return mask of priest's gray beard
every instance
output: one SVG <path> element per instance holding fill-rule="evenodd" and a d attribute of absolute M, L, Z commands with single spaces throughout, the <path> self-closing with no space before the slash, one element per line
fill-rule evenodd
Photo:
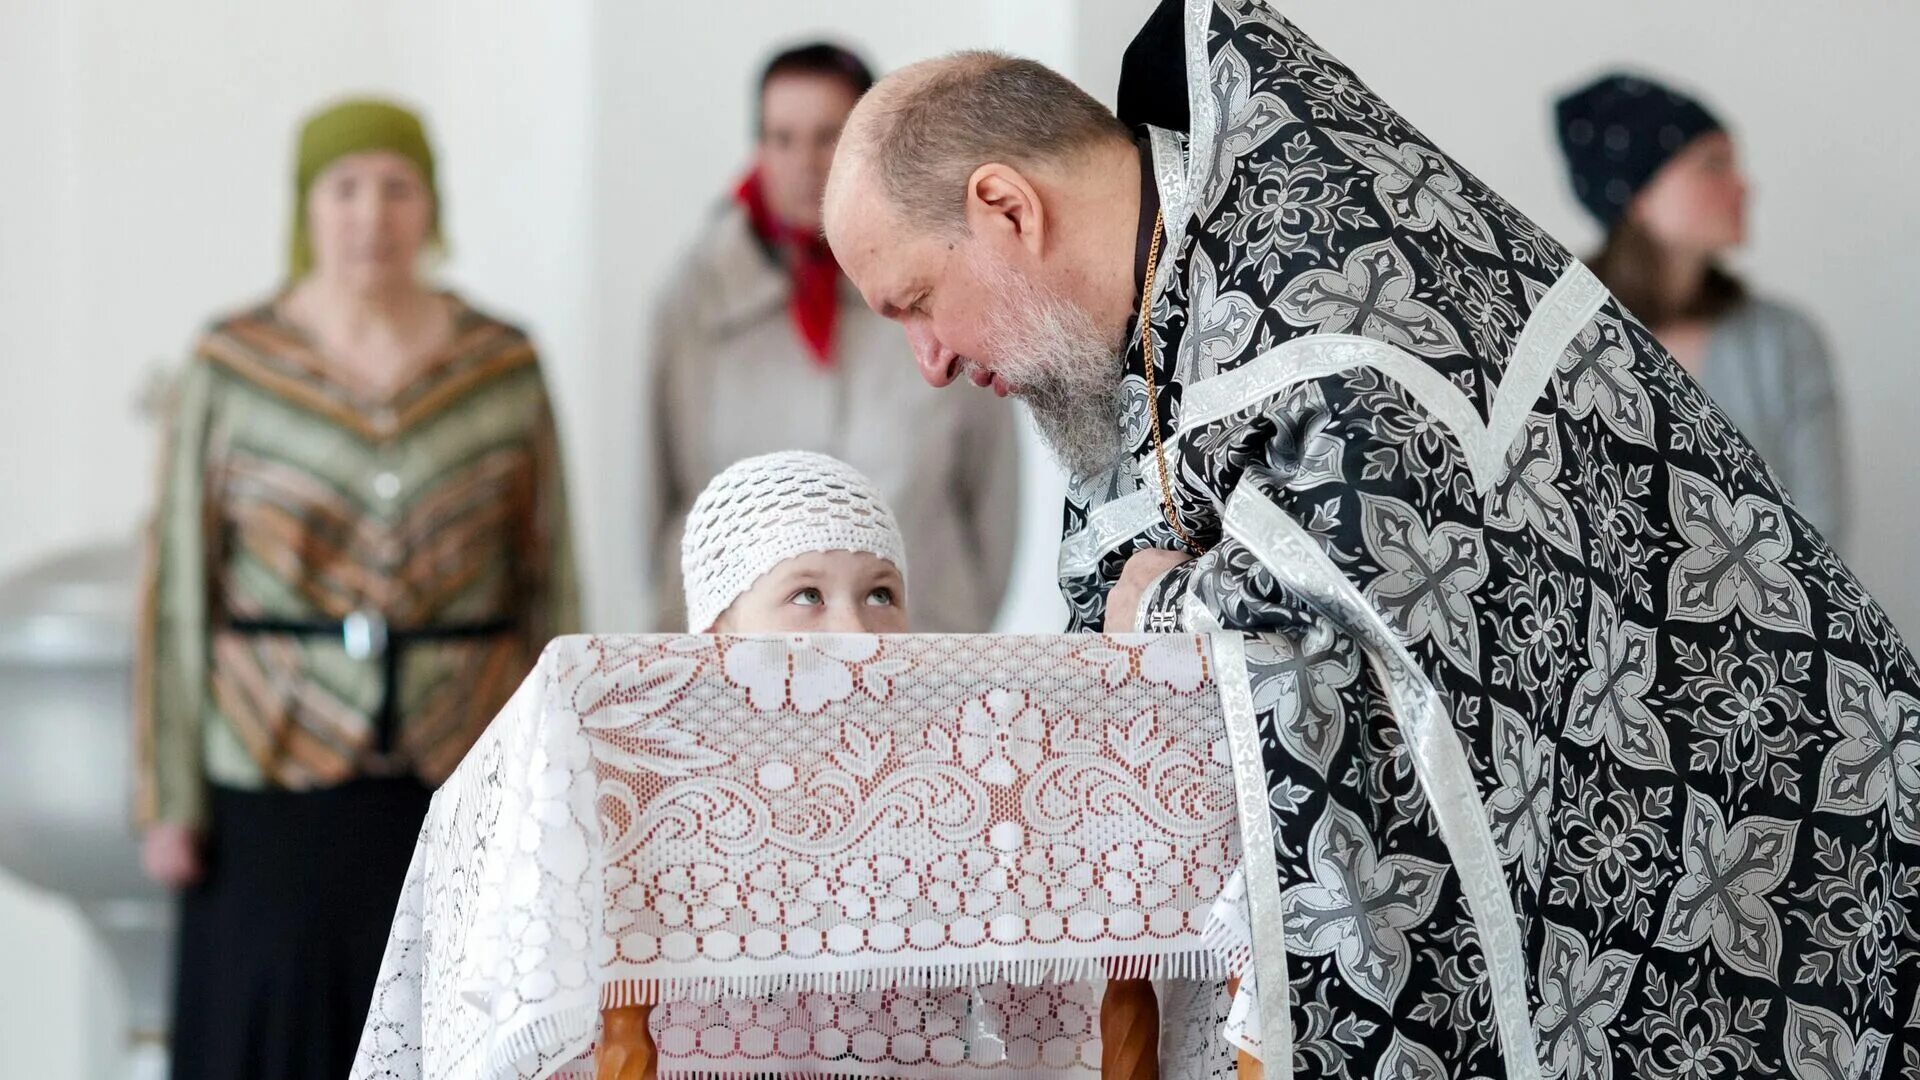
<path fill-rule="evenodd" d="M 1122 435 L 1124 353 L 1085 311 L 1031 281 L 1003 261 L 974 254 L 971 267 L 989 294 L 999 299 L 983 334 L 989 353 L 996 358 L 995 371 L 1030 408 L 1043 439 L 1069 472 L 1082 477 L 1096 476 L 1115 465 L 1125 453 Z"/>

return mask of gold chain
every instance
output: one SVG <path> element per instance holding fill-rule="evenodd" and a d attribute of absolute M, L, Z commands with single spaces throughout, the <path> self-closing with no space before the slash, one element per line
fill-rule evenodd
<path fill-rule="evenodd" d="M 1155 353 L 1149 317 L 1153 300 L 1153 287 L 1164 229 L 1163 215 L 1157 211 L 1147 258 L 1139 317 L 1145 381 L 1152 439 L 1162 494 L 1161 506 L 1164 518 L 1177 538 L 1197 555 L 1204 555 L 1207 549 L 1198 544 L 1179 522 L 1165 453 L 1158 407 L 1155 374 Z"/>

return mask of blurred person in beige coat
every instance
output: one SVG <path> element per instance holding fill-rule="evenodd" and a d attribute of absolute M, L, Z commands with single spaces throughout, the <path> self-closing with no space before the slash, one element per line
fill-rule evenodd
<path fill-rule="evenodd" d="M 656 311 L 649 361 L 653 435 L 647 465 L 655 496 L 648 528 L 655 628 L 666 632 L 685 629 L 678 555 L 681 531 L 694 498 L 716 474 L 740 459 L 777 450 L 807 450 L 834 455 L 872 478 L 898 516 L 917 575 L 913 629 L 925 632 L 980 632 L 990 629 L 1007 584 L 1017 532 L 1019 469 L 1015 419 L 1010 404 L 991 395 L 942 395 L 920 380 L 901 329 L 871 312 L 839 270 L 818 230 L 820 201 L 841 125 L 873 78 L 861 60 L 835 45 L 817 44 L 785 51 L 772 59 L 761 76 L 755 165 L 683 259 Z"/>

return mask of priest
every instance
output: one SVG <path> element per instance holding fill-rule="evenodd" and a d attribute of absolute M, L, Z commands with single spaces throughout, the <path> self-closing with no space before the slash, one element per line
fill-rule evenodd
<path fill-rule="evenodd" d="M 824 217 L 834 254 L 873 308 L 905 325 L 924 378 L 1022 398 L 1073 477 L 1059 568 L 1076 629 L 1238 631 L 1221 681 L 1242 686 L 1236 772 L 1258 778 L 1244 886 L 1252 950 L 1242 1036 L 1276 1076 L 1920 1076 L 1920 687 L 1912 657 L 1882 610 L 1779 489 L 1766 465 L 1651 336 L 1565 249 L 1425 138 L 1336 59 L 1258 0 L 1168 0 L 1155 20 L 1174 44 L 1153 59 L 1148 123 L 1133 129 L 1044 65 L 993 54 L 965 53 L 902 69 L 865 96 L 840 140 Z"/>

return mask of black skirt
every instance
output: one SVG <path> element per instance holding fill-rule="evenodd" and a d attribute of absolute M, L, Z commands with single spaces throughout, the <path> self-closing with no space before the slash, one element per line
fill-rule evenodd
<path fill-rule="evenodd" d="M 172 1080 L 345 1080 L 355 1054 L 400 892 L 431 792 L 415 779 L 360 780 L 316 792 L 212 790 L 205 878 L 182 895 L 172 1047 Z"/>

